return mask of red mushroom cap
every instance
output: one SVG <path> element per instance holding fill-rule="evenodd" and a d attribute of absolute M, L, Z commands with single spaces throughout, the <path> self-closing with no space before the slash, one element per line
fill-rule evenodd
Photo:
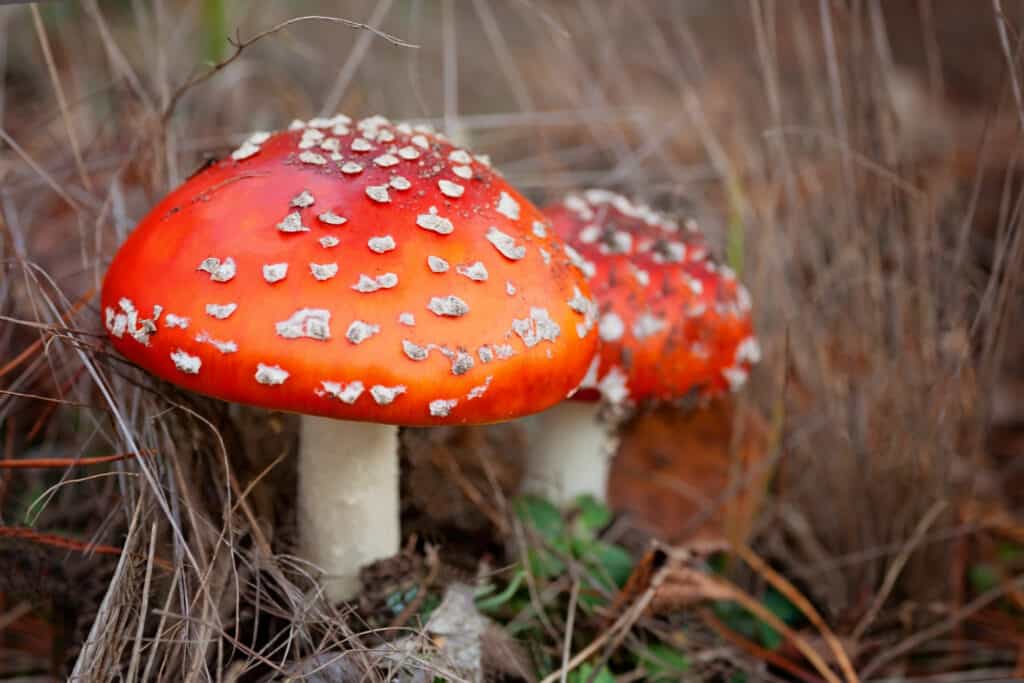
<path fill-rule="evenodd" d="M 584 277 L 549 230 L 542 214 L 478 157 L 457 148 L 427 128 L 393 124 L 378 116 L 354 122 L 342 116 L 294 123 L 288 132 L 254 134 L 227 158 L 199 172 L 161 201 L 130 235 L 114 259 L 104 282 L 102 301 L 108 333 L 119 352 L 156 375 L 194 391 L 237 402 L 337 418 L 409 425 L 494 422 L 541 410 L 562 400 L 583 378 L 596 348 L 595 311 Z"/>
<path fill-rule="evenodd" d="M 745 382 L 751 365 L 759 360 L 760 352 L 752 331 L 749 294 L 727 267 L 712 263 L 700 232 L 692 221 L 683 226 L 621 196 L 604 190 L 588 190 L 544 211 L 557 231 L 575 251 L 590 274 L 589 283 L 599 306 L 600 347 L 592 367 L 575 398 L 591 401 L 600 397 L 613 404 L 676 399 L 696 388 L 708 396 L 738 389 Z"/>

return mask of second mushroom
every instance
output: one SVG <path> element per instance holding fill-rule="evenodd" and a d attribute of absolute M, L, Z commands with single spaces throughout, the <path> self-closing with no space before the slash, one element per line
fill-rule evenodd
<path fill-rule="evenodd" d="M 566 241 L 574 263 L 586 273 L 598 307 L 599 350 L 579 390 L 573 397 L 538 416 L 523 488 L 566 505 L 583 493 L 605 500 L 610 460 L 614 451 L 614 416 L 644 403 L 678 400 L 693 391 L 712 396 L 744 385 L 751 365 L 759 361 L 760 351 L 752 330 L 749 293 L 728 268 L 714 264 L 696 224 L 691 221 L 681 225 L 618 194 L 593 188 L 544 209 L 556 232 Z"/>

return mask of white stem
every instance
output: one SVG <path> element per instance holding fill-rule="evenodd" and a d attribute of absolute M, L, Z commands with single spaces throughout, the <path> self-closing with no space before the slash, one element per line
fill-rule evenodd
<path fill-rule="evenodd" d="M 589 494 L 605 502 L 609 468 L 616 444 L 612 429 L 600 420 L 600 406 L 599 402 L 564 401 L 535 417 L 534 434 L 527 454 L 527 468 L 523 483 L 523 491 L 540 495 L 564 507 L 581 494 Z"/>
<path fill-rule="evenodd" d="M 353 598 L 360 591 L 359 568 L 367 564 L 397 554 L 400 542 L 398 458 L 398 427 L 387 425 L 303 416 L 301 422 L 298 489 L 299 521 L 304 557 L 324 570 L 323 585 L 327 596 L 334 602 Z"/>

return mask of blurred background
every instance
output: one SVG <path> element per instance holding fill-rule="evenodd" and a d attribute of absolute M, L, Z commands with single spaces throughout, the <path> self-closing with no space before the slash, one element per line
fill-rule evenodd
<path fill-rule="evenodd" d="M 572 672 L 576 680 L 1007 680 L 1024 675 L 1024 371 L 1021 128 L 1024 117 L 1020 62 L 1024 3 L 995 0 L 373 0 L 262 2 L 235 0 L 80 1 L 0 6 L 0 536 L 0 679 L 255 680 L 312 671 L 332 651 L 334 680 L 385 680 L 385 666 L 365 653 L 393 627 L 415 630 L 451 581 L 485 582 L 509 599 L 480 606 L 490 621 L 482 667 L 464 676 L 534 681 L 557 669 L 565 646 L 575 652 L 606 633 L 626 574 L 663 569 L 667 548 L 743 548 L 761 561 L 725 549 L 699 564 L 698 573 L 723 577 L 770 614 L 757 616 L 743 600 L 691 591 L 639 613 L 611 650 Z M 554 537 L 529 532 L 546 509 L 517 515 L 510 499 L 522 474 L 523 428 L 407 430 L 403 435 L 403 533 L 412 539 L 401 559 L 378 567 L 357 610 L 345 613 L 311 600 L 308 569 L 294 560 L 294 419 L 187 395 L 138 374 L 105 346 L 96 295 L 107 263 L 131 228 L 164 193 L 256 131 L 336 112 L 430 122 L 493 162 L 511 182 L 541 206 L 582 187 L 603 187 L 629 195 L 675 218 L 696 218 L 720 261 L 730 264 L 751 291 L 763 359 L 746 388 L 726 400 L 638 411 L 623 426 L 610 487 L 611 512 L 583 531 L 571 513 Z M 534 547 L 563 533 L 614 548 L 624 573 L 567 630 L 566 609 L 581 565 L 568 561 L 519 587 L 512 581 Z M 386 661 L 407 680 L 429 680 L 426 668 Z"/>

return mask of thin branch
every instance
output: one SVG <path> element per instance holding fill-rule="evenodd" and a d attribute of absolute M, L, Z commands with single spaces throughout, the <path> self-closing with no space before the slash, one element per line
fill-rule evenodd
<path fill-rule="evenodd" d="M 292 18 L 277 24 L 271 28 L 257 34 L 249 39 L 243 40 L 236 34 L 235 40 L 229 39 L 235 50 L 233 54 L 211 66 L 207 71 L 194 76 L 177 88 L 170 98 L 161 119 L 164 124 L 168 121 L 181 98 L 192 88 L 208 80 L 239 58 L 245 49 L 261 39 L 274 34 L 294 24 L 306 21 L 316 20 L 342 24 L 348 27 L 368 31 L 381 38 L 400 47 L 416 48 L 420 46 L 405 41 L 391 34 L 384 32 L 369 25 L 344 18 L 316 15 L 308 15 Z"/>

